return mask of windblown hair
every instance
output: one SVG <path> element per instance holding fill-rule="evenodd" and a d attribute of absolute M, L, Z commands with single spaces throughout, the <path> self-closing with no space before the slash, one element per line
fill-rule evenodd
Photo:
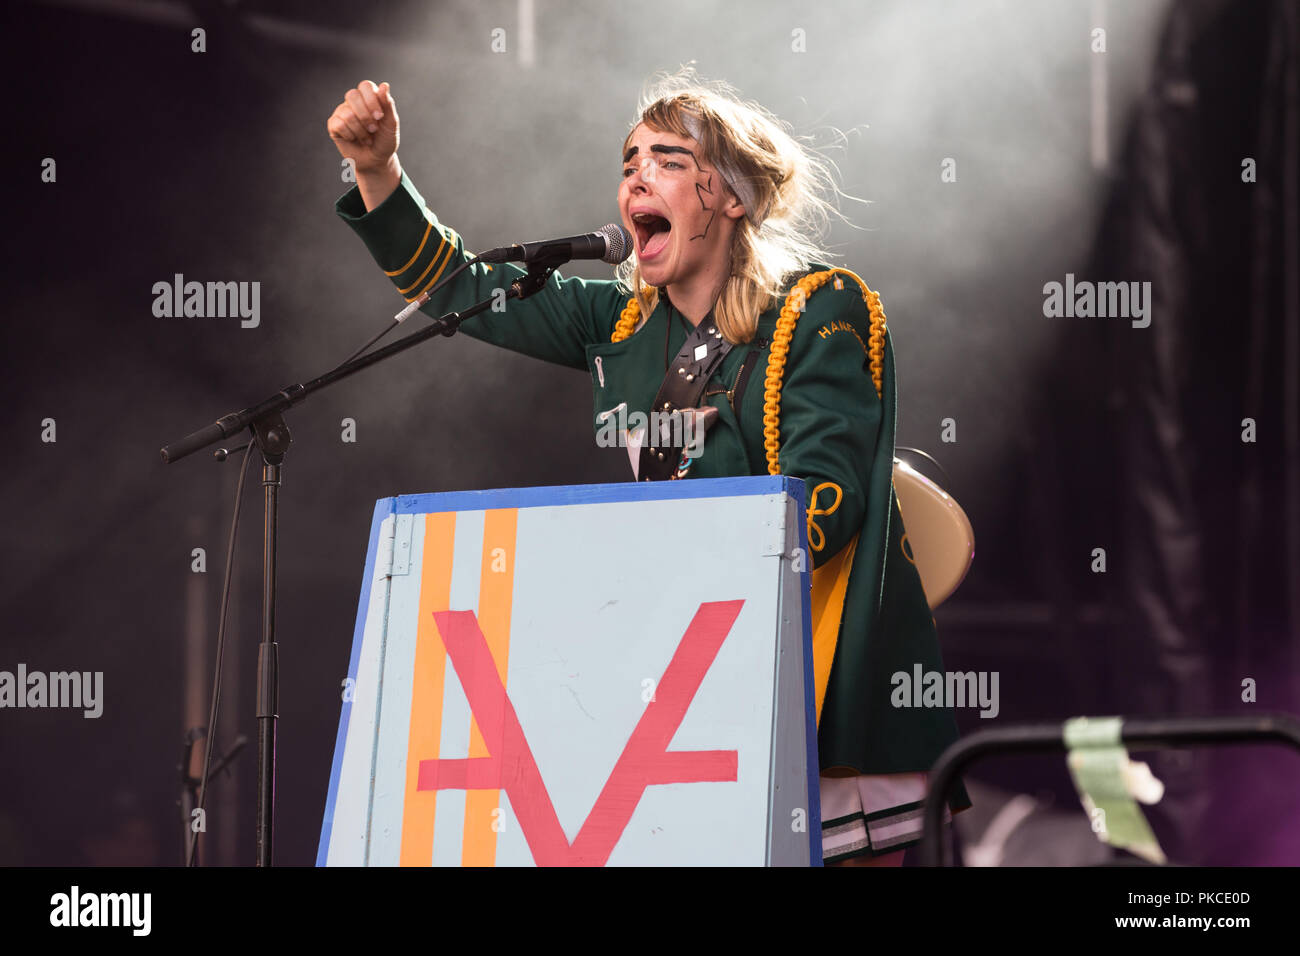
<path fill-rule="evenodd" d="M 733 88 L 723 82 L 702 82 L 688 66 L 674 74 L 657 74 L 641 98 L 636 119 L 623 145 L 624 151 L 637 125 L 687 138 L 694 138 L 682 114 L 690 113 L 700 134 L 701 160 L 737 171 L 752 187 L 759 209 L 768 213 L 757 228 L 746 216 L 738 219 L 732 247 L 730 275 L 714 304 L 714 317 L 721 332 L 732 343 L 749 342 L 754 336 L 759 315 L 774 305 L 792 276 L 807 271 L 810 262 L 829 262 L 830 254 L 821 244 L 832 214 L 839 214 L 825 197 L 836 193 L 826 160 L 793 136 L 782 122 L 756 102 L 741 100 Z M 618 267 L 617 276 L 629 293 L 636 296 L 642 316 L 649 316 L 657 303 L 658 290 L 644 283 L 634 253 Z"/>

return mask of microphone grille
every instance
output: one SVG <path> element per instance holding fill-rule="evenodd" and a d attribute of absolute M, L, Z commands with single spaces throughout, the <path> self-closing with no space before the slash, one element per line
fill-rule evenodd
<path fill-rule="evenodd" d="M 631 253 L 633 246 L 631 235 L 621 225 L 610 223 L 598 230 L 599 234 L 605 236 L 607 243 L 606 253 L 602 258 L 606 263 L 617 264 L 623 262 Z"/>

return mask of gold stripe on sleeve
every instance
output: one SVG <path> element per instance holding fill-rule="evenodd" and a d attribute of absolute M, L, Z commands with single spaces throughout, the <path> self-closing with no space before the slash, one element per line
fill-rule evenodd
<path fill-rule="evenodd" d="M 417 296 L 411 297 L 407 301 L 412 301 L 424 292 L 436 284 L 449 263 L 455 247 L 449 243 L 447 254 L 443 260 L 442 264 L 437 271 Z M 435 255 L 435 259 L 430 264 L 430 268 L 438 258 Z"/>
<path fill-rule="evenodd" d="M 384 271 L 387 276 L 394 277 L 409 269 L 418 259 L 427 242 L 429 234 L 432 229 L 432 223 L 426 220 L 426 230 L 416 251 L 409 261 L 397 270 L 391 271 Z"/>
<path fill-rule="evenodd" d="M 448 258 L 450 258 L 450 252 L 454 247 L 444 238 L 432 256 L 429 263 L 424 269 L 414 282 L 405 288 L 399 288 L 398 292 L 404 296 L 422 282 L 436 263 L 441 254 L 445 246 L 448 250 Z"/>

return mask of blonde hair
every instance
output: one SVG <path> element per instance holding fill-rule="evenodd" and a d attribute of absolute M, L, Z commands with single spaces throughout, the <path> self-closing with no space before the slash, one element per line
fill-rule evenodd
<path fill-rule="evenodd" d="M 774 306 L 791 276 L 807 271 L 811 262 L 828 262 L 831 255 L 821 244 L 831 215 L 839 214 L 825 196 L 837 193 L 826 160 L 792 135 L 784 124 L 758 103 L 744 100 L 726 83 L 701 81 L 689 65 L 674 74 L 657 74 L 642 94 L 636 118 L 622 148 L 639 125 L 699 141 L 703 161 L 735 173 L 755 199 L 759 214 L 767 212 L 756 227 L 751 219 L 752 210 L 737 220 L 731 251 L 731 272 L 714 305 L 714 318 L 720 331 L 733 343 L 749 342 L 754 336 L 759 315 Z M 642 316 L 649 316 L 657 303 L 658 289 L 643 283 L 634 252 L 617 270 L 618 279 L 636 299 Z"/>

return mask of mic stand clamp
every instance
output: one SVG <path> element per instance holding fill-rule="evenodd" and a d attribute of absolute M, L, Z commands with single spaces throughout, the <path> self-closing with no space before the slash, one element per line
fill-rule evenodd
<path fill-rule="evenodd" d="M 542 289 L 555 269 L 559 262 L 550 262 L 548 257 L 528 262 L 528 270 L 526 274 L 514 280 L 511 284 L 511 298 L 524 299 L 534 294 Z"/>

